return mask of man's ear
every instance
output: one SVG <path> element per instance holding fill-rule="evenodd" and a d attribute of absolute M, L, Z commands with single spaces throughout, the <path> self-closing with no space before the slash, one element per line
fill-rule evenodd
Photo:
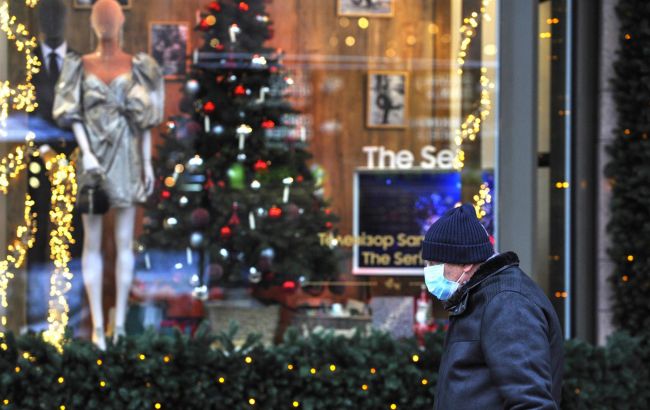
<path fill-rule="evenodd" d="M 467 265 L 463 265 L 463 272 L 466 273 L 470 272 L 474 268 L 475 264 L 465 264 Z"/>

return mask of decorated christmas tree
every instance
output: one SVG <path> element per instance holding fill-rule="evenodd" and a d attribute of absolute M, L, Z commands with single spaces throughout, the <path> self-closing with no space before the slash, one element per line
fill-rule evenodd
<path fill-rule="evenodd" d="M 322 177 L 308 165 L 311 155 L 307 150 L 306 129 L 300 125 L 299 116 L 289 101 L 293 80 L 281 64 L 281 53 L 263 44 L 272 37 L 272 25 L 265 10 L 265 0 L 231 1 L 212 1 L 202 13 L 197 28 L 205 42 L 193 52 L 191 71 L 183 86 L 184 95 L 180 107 L 183 114 L 168 121 L 158 150 L 156 169 L 159 180 L 154 202 L 147 214 L 142 244 L 151 249 L 193 249 L 206 256 L 212 272 L 223 272 L 221 282 L 225 284 L 257 283 L 295 285 L 298 280 L 330 279 L 338 271 L 334 250 L 321 245 L 319 233 L 331 231 L 337 219 L 322 196 Z"/>

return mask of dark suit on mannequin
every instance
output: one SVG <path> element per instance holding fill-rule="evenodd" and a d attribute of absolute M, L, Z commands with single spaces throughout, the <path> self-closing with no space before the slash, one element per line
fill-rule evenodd
<path fill-rule="evenodd" d="M 34 51 L 41 63 L 40 72 L 34 75 L 32 81 L 35 87 L 37 108 L 29 117 L 29 127 L 36 135 L 35 143 L 40 149 L 48 145 L 55 153 L 63 153 L 69 157 L 77 145 L 74 136 L 71 132 L 58 128 L 53 120 L 52 113 L 55 86 L 59 77 L 66 52 L 70 51 L 64 38 L 67 8 L 63 0 L 41 0 L 38 7 L 38 15 L 40 34 L 39 44 Z M 49 272 L 54 268 L 50 258 L 50 248 L 49 244 L 51 227 L 49 212 L 51 208 L 51 185 L 44 165 L 40 158 L 33 158 L 29 168 L 28 191 L 35 203 L 34 209 L 37 213 L 37 231 L 33 248 L 27 252 L 27 268 L 30 275 L 35 275 L 29 280 L 30 286 L 46 279 L 49 281 Z M 70 247 L 73 263 L 78 260 L 81 254 L 82 234 L 82 226 L 79 215 L 75 215 L 73 222 L 74 236 L 76 243 Z M 32 305 L 28 310 L 28 322 L 42 321 L 42 307 L 35 306 L 32 313 Z M 41 285 L 32 289 L 37 293 L 42 293 Z M 37 303 L 31 294 L 33 304 Z M 43 295 L 43 300 L 47 300 L 47 295 Z"/>

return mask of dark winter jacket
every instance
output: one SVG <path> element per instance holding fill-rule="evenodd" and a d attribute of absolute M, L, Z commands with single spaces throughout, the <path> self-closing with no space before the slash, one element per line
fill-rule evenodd
<path fill-rule="evenodd" d="M 444 306 L 450 313 L 450 323 L 439 371 L 435 407 L 440 410 L 559 409 L 560 405 L 563 368 L 563 338 L 558 318 L 549 300 L 542 291 L 518 266 L 519 260 L 515 253 L 504 253 L 490 259 L 482 265 L 469 282 L 460 289 Z"/>

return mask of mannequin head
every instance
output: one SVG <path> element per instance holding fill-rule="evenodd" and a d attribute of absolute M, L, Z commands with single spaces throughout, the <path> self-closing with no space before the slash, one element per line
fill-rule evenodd
<path fill-rule="evenodd" d="M 43 40 L 50 48 L 56 48 L 64 42 L 64 36 L 66 24 L 67 8 L 63 0 L 41 0 L 38 10 L 39 29 Z"/>
<path fill-rule="evenodd" d="M 101 40 L 112 40 L 117 39 L 124 23 L 125 18 L 120 5 L 116 0 L 99 0 L 93 5 L 91 16 L 91 24 L 97 36 Z"/>

